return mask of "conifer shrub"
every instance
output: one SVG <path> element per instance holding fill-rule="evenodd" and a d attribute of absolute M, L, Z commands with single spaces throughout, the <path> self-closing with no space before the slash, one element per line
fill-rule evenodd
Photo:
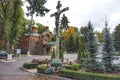
<path fill-rule="evenodd" d="M 55 49 L 53 49 L 51 56 L 51 60 L 56 58 Z"/>
<path fill-rule="evenodd" d="M 62 66 L 62 62 L 57 60 L 54 60 L 49 64 L 53 67 L 55 67 L 55 72 L 57 69 L 57 68 Z"/>
<path fill-rule="evenodd" d="M 63 63 L 64 60 L 64 55 L 62 49 L 61 49 L 59 53 L 59 60 L 60 58 Z"/>
<path fill-rule="evenodd" d="M 54 73 L 53 72 L 53 69 L 52 68 L 48 68 L 46 69 L 45 69 L 44 73 L 49 75 L 50 74 Z"/>

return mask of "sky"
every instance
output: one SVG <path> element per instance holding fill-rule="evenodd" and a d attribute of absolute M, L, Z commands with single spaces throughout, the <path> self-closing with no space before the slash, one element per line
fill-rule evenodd
<path fill-rule="evenodd" d="M 69 7 L 69 10 L 65 12 L 62 13 L 60 17 L 62 17 L 64 13 L 66 15 L 69 21 L 70 21 L 69 26 L 73 26 L 78 27 L 79 30 L 81 26 L 85 26 L 87 25 L 89 20 L 92 22 L 94 29 L 99 31 L 103 30 L 104 26 L 105 15 L 106 17 L 107 15 L 108 23 L 108 27 L 109 27 L 111 31 L 113 31 L 116 25 L 120 23 L 120 0 L 60 0 L 58 1 L 61 1 L 62 6 L 61 9 L 66 8 L 64 7 Z M 47 3 L 45 4 L 46 8 L 50 9 L 50 12 L 45 15 L 45 17 L 36 17 L 34 16 L 35 23 L 36 22 L 38 22 L 46 26 L 49 26 L 50 31 L 54 31 L 53 30 L 55 27 L 55 19 L 54 17 L 50 17 L 51 14 L 57 11 L 56 8 L 56 7 L 58 0 L 51 0 L 47 0 Z M 28 5 L 26 2 L 23 7 L 25 13 L 27 12 L 26 5 Z M 25 18 L 30 19 L 30 17 L 27 17 L 25 14 Z"/>

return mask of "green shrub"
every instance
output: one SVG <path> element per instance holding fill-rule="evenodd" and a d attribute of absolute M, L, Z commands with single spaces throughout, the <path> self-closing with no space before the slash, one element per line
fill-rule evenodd
<path fill-rule="evenodd" d="M 79 64 L 76 63 L 72 64 L 72 66 L 73 70 L 78 71 L 79 69 Z"/>
<path fill-rule="evenodd" d="M 103 74 L 94 73 L 86 72 L 80 72 L 71 70 L 61 69 L 59 71 L 61 75 L 62 76 L 74 79 L 75 80 L 120 80 L 120 76 L 118 76 Z"/>
<path fill-rule="evenodd" d="M 63 67 L 66 69 L 72 70 L 73 69 L 72 65 L 64 65 Z"/>
<path fill-rule="evenodd" d="M 81 64 L 80 64 L 75 63 L 75 64 L 70 65 L 66 65 L 62 66 L 66 69 L 71 70 L 77 70 L 81 69 Z"/>
<path fill-rule="evenodd" d="M 53 73 L 53 69 L 52 68 L 49 68 L 45 69 L 44 73 L 47 74 L 52 74 Z"/>
<path fill-rule="evenodd" d="M 44 73 L 44 72 L 47 68 L 47 66 L 43 66 L 39 65 L 38 67 L 37 65 L 37 72 L 40 73 Z"/>
<path fill-rule="evenodd" d="M 55 72 L 57 69 L 57 68 L 62 66 L 62 62 L 57 60 L 54 60 L 49 64 L 53 67 L 55 67 Z"/>
<path fill-rule="evenodd" d="M 25 63 L 24 62 L 23 67 L 29 69 L 35 68 L 39 65 L 38 64 L 34 63 Z"/>

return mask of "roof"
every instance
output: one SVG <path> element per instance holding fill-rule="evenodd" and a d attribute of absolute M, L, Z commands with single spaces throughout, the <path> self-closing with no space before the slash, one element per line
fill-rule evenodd
<path fill-rule="evenodd" d="M 32 27 L 38 28 L 38 27 L 35 23 Z"/>
<path fill-rule="evenodd" d="M 30 35 L 38 37 L 39 36 L 41 35 L 37 33 L 31 33 Z M 29 36 L 29 34 L 25 34 L 25 36 Z"/>

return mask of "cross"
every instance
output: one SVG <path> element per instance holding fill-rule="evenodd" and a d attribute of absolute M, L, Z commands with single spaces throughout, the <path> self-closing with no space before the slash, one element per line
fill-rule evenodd
<path fill-rule="evenodd" d="M 58 35 L 58 31 L 59 25 L 60 14 L 70 9 L 69 8 L 69 7 L 64 8 L 61 10 L 59 9 L 63 6 L 62 5 L 60 2 L 59 0 L 58 3 L 56 7 L 57 10 L 58 11 L 52 14 L 51 13 L 51 17 L 55 16 L 55 20 L 56 32 L 57 36 Z"/>
<path fill-rule="evenodd" d="M 64 8 L 60 10 L 60 9 L 62 6 L 62 5 L 59 0 L 58 3 L 56 7 L 57 10 L 58 11 L 50 15 L 51 17 L 55 17 L 55 21 L 56 31 L 56 56 L 58 60 L 59 58 L 59 40 L 60 36 L 59 31 L 59 24 L 60 20 L 59 22 L 60 18 L 60 14 L 70 9 L 69 8 L 69 7 Z"/>

